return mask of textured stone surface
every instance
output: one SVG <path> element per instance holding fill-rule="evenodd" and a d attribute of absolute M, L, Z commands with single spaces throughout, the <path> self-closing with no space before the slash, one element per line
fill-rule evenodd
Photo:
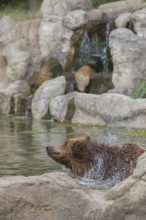
<path fill-rule="evenodd" d="M 85 92 L 86 90 L 86 88 L 89 84 L 94 72 L 96 71 L 89 66 L 88 65 L 84 65 L 75 72 L 75 78 L 78 90 L 82 92 Z"/>
<path fill-rule="evenodd" d="M 87 13 L 85 11 L 81 10 L 75 10 L 77 11 L 72 11 L 67 13 L 64 18 L 64 22 L 65 24 L 68 28 L 69 29 L 74 30 L 78 28 L 82 27 L 86 24 L 88 19 L 87 18 Z"/>
<path fill-rule="evenodd" d="M 135 11 L 135 12 L 132 14 L 131 19 L 134 25 L 134 29 L 138 36 L 146 39 L 146 8 L 143 8 L 145 9 Z"/>
<path fill-rule="evenodd" d="M 120 94 L 112 94 L 108 93 L 99 95 L 95 95 L 82 93 L 78 93 L 75 97 L 75 112 L 71 122 L 76 123 L 89 124 L 110 125 L 125 126 L 132 127 L 136 127 L 145 128 L 146 118 L 146 99 L 133 99 L 127 96 Z"/>
<path fill-rule="evenodd" d="M 30 54 L 22 49 L 20 42 L 14 42 L 16 43 L 11 43 L 6 46 L 3 51 L 3 55 L 6 59 L 7 61 L 6 74 L 10 81 L 21 80 L 25 79 L 29 72 L 30 56 Z"/>
<path fill-rule="evenodd" d="M 125 28 L 129 21 L 130 21 L 131 17 L 131 13 L 122 13 L 122 14 L 118 16 L 115 20 L 115 26 L 118 28 Z"/>
<path fill-rule="evenodd" d="M 66 87 L 66 81 L 64 76 L 61 76 L 54 79 L 46 81 L 37 89 L 34 95 L 34 98 L 33 98 L 31 107 L 32 111 L 33 118 L 38 118 L 38 119 L 42 118 L 49 117 L 49 113 L 48 113 L 50 101 L 54 98 L 59 95 L 63 95 Z"/>
<path fill-rule="evenodd" d="M 72 117 L 74 113 L 74 106 L 73 106 L 75 95 L 76 97 L 77 92 L 73 92 L 68 94 L 58 96 L 52 99 L 52 101 L 50 103 L 50 113 L 53 118 L 58 121 L 63 122 L 66 120 L 71 121 Z M 68 117 L 67 113 L 70 113 L 69 118 L 66 117 Z M 69 108 L 69 105 L 72 101 L 72 104 Z"/>
<path fill-rule="evenodd" d="M 125 28 L 120 28 L 111 32 L 109 41 L 109 45 L 110 47 L 114 65 L 114 68 L 112 80 L 114 86 L 117 92 L 123 89 L 123 91 L 128 92 L 132 90 L 136 85 L 139 81 L 139 79 L 145 79 L 146 77 L 146 61 L 145 63 L 146 57 L 146 40 L 141 38 L 137 36 L 131 31 Z"/>
<path fill-rule="evenodd" d="M 26 177 L 21 176 L 0 178 L 0 219 L 10 220 L 46 220 L 50 219 L 55 220 L 103 220 L 103 219 L 110 220 L 145 220 L 146 214 L 146 168 L 145 170 L 146 153 L 139 158 L 134 174 L 119 184 L 110 189 L 105 191 L 100 190 L 100 191 L 87 188 L 78 183 L 77 180 L 73 179 L 64 173 L 55 173 L 45 174 L 40 176 Z"/>
<path fill-rule="evenodd" d="M 5 16 L 1 19 L 0 20 L 0 42 L 4 44 L 4 45 L 8 45 L 7 44 L 12 42 L 15 41 L 16 37 L 16 28 L 15 23 L 10 17 L 6 16 Z"/>

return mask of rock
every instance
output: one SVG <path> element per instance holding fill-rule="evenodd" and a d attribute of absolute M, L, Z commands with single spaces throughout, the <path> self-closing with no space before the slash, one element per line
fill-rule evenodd
<path fill-rule="evenodd" d="M 103 17 L 103 14 L 102 10 L 98 9 L 93 9 L 87 12 L 88 19 L 89 23 L 91 21 L 95 21 L 100 23 L 101 22 Z"/>
<path fill-rule="evenodd" d="M 106 73 L 100 72 L 102 73 L 94 73 L 94 74 L 91 80 L 90 85 L 88 89 L 89 93 L 96 94 L 100 94 L 105 93 L 112 89 L 113 89 L 112 78 L 112 74 L 110 73 Z"/>
<path fill-rule="evenodd" d="M 12 114 L 22 116 L 24 116 L 27 110 L 28 105 L 29 101 L 30 93 L 30 88 L 26 80 L 18 80 L 14 82 L 7 84 L 5 88 L 1 88 L 0 91 L 0 100 L 1 104 L 0 111 L 2 114 Z"/>
<path fill-rule="evenodd" d="M 10 17 L 6 16 L 4 16 L 4 18 L 3 16 L 1 20 L 0 18 L 0 43 L 4 43 L 2 44 L 6 45 L 10 43 L 15 41 L 16 37 L 16 28 L 15 23 Z"/>
<path fill-rule="evenodd" d="M 89 94 L 82 93 L 78 93 L 75 97 L 74 104 L 75 102 L 75 111 L 74 115 L 72 119 L 72 123 L 90 124 L 94 125 L 96 124 L 100 125 L 104 125 L 106 124 L 102 118 L 98 113 L 96 109 L 96 103 L 100 96 L 99 95 Z"/>
<path fill-rule="evenodd" d="M 30 55 L 29 53 L 23 50 L 20 43 L 18 42 L 14 42 L 16 43 L 11 43 L 6 46 L 3 50 L 3 56 L 5 57 L 7 61 L 6 74 L 10 81 L 21 80 L 25 79 L 28 73 L 29 73 Z"/>
<path fill-rule="evenodd" d="M 17 177 L 1 178 L 0 189 L 0 217 L 6 220 L 10 219 L 15 220 L 29 220 L 47 220 L 48 218 L 54 220 L 67 220 L 84 219 L 85 206 L 88 201 L 88 194 L 84 192 L 83 187 L 70 177 L 63 173 L 56 173 L 55 175 L 50 173 L 51 174 L 45 174 L 41 176 L 27 177 Z"/>
<path fill-rule="evenodd" d="M 112 80 L 115 89 L 117 90 L 122 89 L 128 92 L 132 91 L 132 89 L 136 86 L 140 79 L 145 79 L 146 77 L 146 64 L 145 60 L 146 48 L 146 40 L 141 38 L 137 36 L 131 31 L 122 27 L 111 32 L 109 40 L 109 45 L 111 50 L 111 54 L 113 59 L 114 68 Z"/>
<path fill-rule="evenodd" d="M 43 18 L 44 19 L 48 21 L 50 20 L 52 21 L 57 19 L 61 20 L 64 15 L 70 11 L 72 11 L 80 9 L 87 11 L 92 8 L 92 5 L 91 0 L 73 0 L 75 1 L 67 0 L 63 0 L 60 2 L 56 0 L 44 0 L 41 7 L 41 11 Z"/>
<path fill-rule="evenodd" d="M 134 29 L 138 36 L 144 38 L 146 38 L 146 8 L 143 8 L 145 9 L 139 10 L 137 11 L 132 14 L 131 19 L 134 25 Z"/>
<path fill-rule="evenodd" d="M 10 114 L 11 112 L 11 105 L 12 97 L 5 91 L 0 91 L 0 114 Z"/>
<path fill-rule="evenodd" d="M 76 96 L 77 92 L 71 92 L 73 93 L 69 93 L 65 95 L 61 95 L 54 98 L 52 100 L 50 103 L 50 113 L 53 118 L 54 119 L 60 122 L 66 122 L 66 121 L 70 122 L 73 116 L 74 112 L 74 97 Z M 69 106 L 70 105 L 72 106 Z"/>
<path fill-rule="evenodd" d="M 134 173 L 125 180 L 108 190 L 94 190 L 81 185 L 77 180 L 70 177 L 67 174 L 58 172 L 46 174 L 39 176 L 25 177 L 23 176 L 7 177 L 0 178 L 0 213 L 1 219 L 10 220 L 29 220 L 44 220 L 48 219 L 57 220 L 73 220 L 77 219 L 84 220 L 86 219 L 91 220 L 116 220 L 114 219 L 123 220 L 145 220 L 146 200 L 146 171 L 145 167 L 146 157 L 146 153 L 145 153 L 139 157 Z"/>
<path fill-rule="evenodd" d="M 24 49 L 31 54 L 32 58 L 36 57 L 40 55 L 39 38 L 39 33 L 40 19 L 34 19 L 30 20 L 22 21 L 17 22 L 16 27 L 16 33 L 17 35 L 16 40 L 20 42 Z"/>
<path fill-rule="evenodd" d="M 25 95 L 30 95 L 30 88 L 26 80 L 16 80 L 15 82 L 11 83 L 7 86 L 7 92 L 12 95 L 20 93 L 27 94 Z"/>
<path fill-rule="evenodd" d="M 78 28 L 82 27 L 86 24 L 88 19 L 87 20 L 87 15 L 85 11 L 81 10 L 75 10 L 77 11 L 72 11 L 67 13 L 64 18 L 64 21 L 65 25 L 68 29 L 75 30 Z"/>
<path fill-rule="evenodd" d="M 87 8 L 91 8 L 91 2 L 90 0 L 86 0 L 82 1 L 81 0 L 77 0 L 73 2 L 70 0 L 66 0 L 59 2 L 56 0 L 44 0 L 41 7 L 42 20 L 41 23 L 39 30 L 39 41 L 41 53 L 43 57 L 49 56 L 50 57 L 58 59 L 62 66 L 64 70 L 65 69 L 67 64 L 73 59 L 74 50 L 72 47 L 73 44 L 70 43 L 71 39 L 73 36 L 74 32 L 67 27 L 71 24 L 72 25 L 71 29 L 77 28 L 78 26 L 80 27 L 85 23 L 87 19 L 85 17 L 85 12 L 81 11 L 80 12 L 80 17 L 79 21 L 77 14 L 79 13 L 74 11 L 77 10 L 84 10 Z M 76 21 L 78 21 L 78 24 L 75 24 Z M 72 19 L 73 17 L 73 20 L 69 20 Z M 66 14 L 69 13 L 68 15 Z"/>
<path fill-rule="evenodd" d="M 131 0 L 133 1 L 129 0 L 127 0 L 125 1 L 128 7 L 129 12 L 133 12 L 137 10 L 142 8 L 143 6 L 144 1 L 142 0 Z"/>
<path fill-rule="evenodd" d="M 115 26 L 118 28 L 126 28 L 126 26 L 130 20 L 131 18 L 131 13 L 122 13 L 122 14 L 118 16 L 115 20 Z"/>
<path fill-rule="evenodd" d="M 75 72 L 75 78 L 77 85 L 78 90 L 82 92 L 85 92 L 87 87 L 89 84 L 94 72 L 96 71 L 90 67 L 91 66 L 85 65 L 83 66 Z"/>
<path fill-rule="evenodd" d="M 75 102 L 75 111 L 74 115 L 72 119 L 72 123 L 91 124 L 96 125 L 94 124 L 103 125 L 112 125 L 119 126 L 134 127 L 145 128 L 146 118 L 145 111 L 146 113 L 146 99 L 133 99 L 127 96 L 120 94 L 112 94 L 108 93 L 99 95 L 95 95 L 82 93 L 78 93 L 75 97 L 74 104 Z"/>
<path fill-rule="evenodd" d="M 106 20 L 107 18 L 114 19 L 120 15 L 121 14 L 127 12 L 134 12 L 134 11 L 142 8 L 143 0 L 124 0 L 126 1 L 122 0 L 124 1 L 119 1 L 103 4 L 98 7 L 98 9 L 100 9 L 105 15 Z"/>
<path fill-rule="evenodd" d="M 42 84 L 41 85 L 36 91 L 33 98 L 31 107 L 32 111 L 33 118 L 37 118 L 39 119 L 43 118 L 48 117 L 48 115 L 49 105 L 52 99 L 59 95 L 65 94 L 64 93 L 66 85 L 66 81 L 64 76 L 61 76 L 54 79 L 47 81 L 46 81 Z"/>

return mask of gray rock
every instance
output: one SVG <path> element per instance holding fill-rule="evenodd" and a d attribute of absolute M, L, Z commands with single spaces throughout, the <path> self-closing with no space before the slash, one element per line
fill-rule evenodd
<path fill-rule="evenodd" d="M 87 14 L 85 11 L 81 10 L 75 10 L 77 11 L 72 11 L 67 13 L 64 18 L 64 20 L 65 26 L 69 29 L 74 30 L 78 28 L 83 27 L 87 22 L 88 21 Z"/>
<path fill-rule="evenodd" d="M 82 93 L 78 93 L 76 96 L 74 101 L 75 105 L 75 111 L 74 115 L 72 119 L 72 123 L 90 124 L 94 124 L 93 125 L 97 124 L 101 125 L 105 125 L 105 123 L 101 116 L 98 113 L 96 109 L 96 102 L 99 97 L 100 97 L 99 95 L 89 94 Z"/>
<path fill-rule="evenodd" d="M 0 20 L 0 42 L 4 44 L 4 45 L 8 45 L 7 44 L 12 42 L 15 41 L 16 37 L 16 27 L 15 23 L 10 17 L 6 16 L 5 16 L 1 19 Z"/>
<path fill-rule="evenodd" d="M 71 121 L 74 111 L 73 113 L 73 107 L 74 109 L 73 104 L 69 110 L 69 103 L 74 102 L 74 97 L 76 96 L 77 92 L 73 92 L 65 95 L 61 95 L 54 98 L 52 100 L 50 103 L 50 113 L 52 117 L 56 120 L 60 122 L 64 122 L 66 120 Z M 70 115 L 68 119 L 67 117 L 67 114 L 69 111 Z M 71 113 L 72 111 L 72 115 Z"/>
<path fill-rule="evenodd" d="M 103 4 L 98 7 L 98 9 L 99 9 L 104 13 L 106 18 L 114 19 L 120 15 L 121 14 L 127 12 L 134 12 L 134 11 L 142 8 L 143 0 L 124 0 L 126 1 L 122 0 L 124 1 L 119 1 Z"/>
<path fill-rule="evenodd" d="M 132 127 L 136 127 L 145 128 L 146 118 L 146 99 L 133 99 L 127 96 L 120 94 L 115 94 L 107 93 L 99 95 L 95 95 L 82 93 L 78 93 L 75 97 L 75 112 L 71 122 L 76 123 L 87 124 L 110 125 L 123 126 Z"/>
<path fill-rule="evenodd" d="M 11 96 L 5 91 L 0 91 L 0 114 L 10 114 L 11 110 L 11 105 L 10 105 L 12 100 Z"/>
<path fill-rule="evenodd" d="M 146 8 L 143 9 L 139 10 L 138 10 L 133 13 L 131 17 L 131 19 L 134 25 L 134 29 L 138 36 L 144 38 L 146 38 Z"/>
<path fill-rule="evenodd" d="M 66 86 L 66 81 L 64 76 L 61 76 L 54 79 L 46 81 L 37 89 L 34 95 L 34 98 L 33 98 L 31 107 L 32 111 L 33 118 L 37 118 L 39 119 L 47 117 L 49 117 L 49 112 L 48 114 L 49 107 L 49 103 L 50 105 L 51 100 L 57 96 L 64 94 L 64 93 Z"/>
<path fill-rule="evenodd" d="M 146 55 L 146 40 L 141 38 L 137 36 L 131 31 L 125 28 L 120 28 L 111 32 L 109 41 L 109 45 L 110 47 L 114 65 L 114 68 L 112 80 L 115 89 L 123 89 L 129 92 L 134 88 L 139 81 L 139 79 L 145 79 L 146 77 L 146 61 L 145 63 Z"/>
<path fill-rule="evenodd" d="M 131 13 L 122 13 L 122 14 L 118 16 L 115 20 L 115 26 L 118 28 L 125 28 L 128 22 L 130 21 L 131 17 Z"/>
<path fill-rule="evenodd" d="M 6 46 L 3 50 L 3 56 L 5 57 L 7 61 L 6 74 L 10 81 L 21 80 L 25 79 L 28 73 L 29 73 L 30 55 L 30 54 L 22 49 L 20 42 L 14 42 L 16 43 L 11 43 Z"/>

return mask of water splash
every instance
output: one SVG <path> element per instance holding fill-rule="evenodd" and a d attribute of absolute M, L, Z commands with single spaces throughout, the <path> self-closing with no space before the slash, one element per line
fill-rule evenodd
<path fill-rule="evenodd" d="M 96 180 L 83 177 L 84 178 L 79 178 L 78 180 L 80 183 L 81 184 L 84 186 L 86 186 L 90 188 L 100 190 L 104 190 L 112 188 L 114 186 L 119 183 L 119 181 L 111 180 L 104 181 L 102 180 Z"/>

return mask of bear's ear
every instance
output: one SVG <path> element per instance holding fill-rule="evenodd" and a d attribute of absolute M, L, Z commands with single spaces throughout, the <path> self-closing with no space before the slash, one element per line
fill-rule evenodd
<path fill-rule="evenodd" d="M 88 143 L 90 141 L 90 137 L 91 136 L 87 135 L 86 134 L 85 139 Z"/>

